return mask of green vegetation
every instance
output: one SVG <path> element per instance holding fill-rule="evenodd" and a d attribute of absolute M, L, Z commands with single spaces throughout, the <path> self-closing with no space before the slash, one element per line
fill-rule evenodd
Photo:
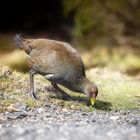
<path fill-rule="evenodd" d="M 108 104 L 102 104 L 107 106 L 106 107 L 109 105 L 111 109 L 126 109 L 139 108 L 140 106 L 140 92 L 139 94 L 140 86 L 140 81 L 136 79 L 131 77 L 131 78 L 116 71 L 112 71 L 108 69 L 90 69 L 92 70 L 88 71 L 88 75 L 90 79 L 96 81 L 96 82 L 99 87 L 99 94 L 98 99 L 107 103 L 108 101 Z M 99 108 L 101 107 L 100 101 L 99 104 Z"/>
<path fill-rule="evenodd" d="M 45 88 L 49 82 L 39 75 L 35 76 L 35 89 L 39 98 L 39 101 L 35 101 L 30 98 L 29 97 L 29 85 L 28 74 L 19 72 L 13 71 L 7 67 L 3 66 L 0 66 L 0 80 L 1 78 L 0 85 L 0 104 L 4 109 L 8 106 L 13 105 L 17 103 L 21 103 L 26 104 L 31 108 L 44 106 L 46 102 L 46 101 L 52 104 L 56 104 L 65 108 L 80 110 L 79 109 L 90 111 L 90 109 L 86 104 L 87 99 L 86 99 L 85 95 L 75 93 L 66 89 L 62 87 L 65 91 L 71 95 L 72 99 L 71 101 L 65 101 L 56 97 L 55 94 L 49 93 L 48 92 Z M 92 69 L 88 71 L 87 72 L 87 76 L 88 76 L 90 80 L 95 81 L 99 88 L 99 95 L 97 101 L 95 105 L 95 109 L 103 110 L 120 109 L 128 109 L 139 108 L 140 102 L 139 94 L 140 88 L 140 81 L 136 79 L 129 77 L 125 76 L 118 72 L 109 70 L 107 69 L 101 69 L 95 68 L 97 69 Z"/>
<path fill-rule="evenodd" d="M 96 40 L 97 38 L 101 38 L 100 39 L 105 37 L 111 39 L 109 40 L 114 39 L 119 36 L 125 35 L 126 36 L 130 35 L 134 36 L 139 34 L 140 24 L 140 18 L 139 20 L 140 12 L 140 1 L 138 0 L 131 1 L 129 0 L 116 0 L 118 1 L 110 0 L 105 0 L 107 1 L 99 0 L 63 0 L 64 14 L 67 18 L 73 11 L 74 19 L 73 17 L 74 23 L 73 34 L 83 45 L 83 43 L 87 44 L 92 43 L 100 40 Z"/>
<path fill-rule="evenodd" d="M 87 76 L 98 85 L 99 89 L 99 94 L 98 99 L 95 105 L 96 109 L 106 110 L 117 109 L 131 109 L 140 107 L 140 82 L 139 78 L 140 66 L 140 33 L 139 35 L 140 27 L 140 0 L 116 0 L 118 1 L 108 0 L 105 1 L 101 0 L 63 0 L 63 7 L 61 10 L 69 24 L 62 22 L 62 28 L 64 24 L 71 27 L 67 34 L 71 35 L 71 42 L 79 51 L 84 62 L 84 64 L 87 70 Z M 1 107 L 5 108 L 5 107 L 19 103 L 28 104 L 28 106 L 32 108 L 37 107 L 44 106 L 46 101 L 53 104 L 57 104 L 65 108 L 91 110 L 86 105 L 87 98 L 84 95 L 78 94 L 68 90 L 63 87 L 65 91 L 71 95 L 73 100 L 69 101 L 64 101 L 57 98 L 54 94 L 46 92 L 45 88 L 49 82 L 40 76 L 35 76 L 35 87 L 37 94 L 40 98 L 39 101 L 35 101 L 28 97 L 29 87 L 29 81 L 27 71 L 29 69 L 26 62 L 26 56 L 23 51 L 15 50 L 14 46 L 11 42 L 10 36 L 11 32 L 7 34 L 1 34 L 0 39 L 0 64 L 10 66 L 10 68 L 0 65 L 0 112 L 2 111 Z M 59 38 L 63 37 L 66 34 L 62 34 Z M 40 37 L 39 32 L 36 36 Z M 53 31 L 54 36 L 56 36 Z M 129 76 L 134 76 L 133 78 Z"/>
<path fill-rule="evenodd" d="M 99 67 L 108 67 L 112 69 L 115 69 L 124 73 L 126 73 L 130 75 L 137 75 L 139 73 L 140 69 L 140 58 L 138 54 L 137 55 L 138 51 L 137 50 L 133 51 L 133 48 L 125 47 L 117 47 L 109 48 L 105 46 L 95 46 L 97 47 L 89 50 L 82 51 L 84 52 L 82 53 L 81 54 L 81 55 L 83 59 L 85 65 L 87 69 L 98 66 Z"/>

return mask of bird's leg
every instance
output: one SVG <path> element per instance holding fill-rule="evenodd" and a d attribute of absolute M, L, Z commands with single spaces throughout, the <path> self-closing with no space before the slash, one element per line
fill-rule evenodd
<path fill-rule="evenodd" d="M 70 100 L 70 95 L 69 95 L 60 88 L 56 85 L 58 84 L 56 84 L 52 82 L 51 81 L 51 85 L 58 91 L 59 91 L 59 92 L 62 96 L 62 98 L 66 100 Z"/>
<path fill-rule="evenodd" d="M 33 99 L 37 100 L 37 98 L 34 92 L 34 74 L 37 73 L 33 70 L 31 70 L 29 71 L 30 79 L 30 95 Z"/>

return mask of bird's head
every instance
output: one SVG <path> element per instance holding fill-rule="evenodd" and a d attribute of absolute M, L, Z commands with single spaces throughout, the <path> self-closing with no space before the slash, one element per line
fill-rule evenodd
<path fill-rule="evenodd" d="M 98 94 L 98 90 L 97 86 L 93 83 L 92 84 L 89 80 L 89 83 L 88 81 L 85 88 L 85 92 L 89 98 L 90 104 L 93 106 L 95 104 L 96 98 Z"/>

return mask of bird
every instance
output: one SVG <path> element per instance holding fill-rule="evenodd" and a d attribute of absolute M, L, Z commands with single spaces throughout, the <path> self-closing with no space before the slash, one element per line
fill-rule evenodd
<path fill-rule="evenodd" d="M 16 34 L 14 37 L 15 46 L 20 49 L 24 50 L 27 55 L 28 55 L 27 60 L 28 65 L 30 69 L 29 71 L 30 87 L 30 95 L 33 99 L 37 100 L 36 93 L 35 95 L 34 88 L 34 74 L 38 74 L 42 75 L 46 79 L 51 82 L 52 87 L 57 90 L 59 95 L 60 94 L 66 99 L 70 99 L 70 95 L 61 89 L 58 85 L 61 85 L 72 91 L 77 92 L 79 92 L 85 94 L 88 98 L 91 105 L 93 106 L 96 100 L 96 98 L 98 94 L 98 89 L 94 82 L 91 82 L 86 76 L 85 72 L 85 68 L 81 57 L 77 50 L 68 43 L 44 38 L 30 39 L 24 37 L 20 34 Z"/>

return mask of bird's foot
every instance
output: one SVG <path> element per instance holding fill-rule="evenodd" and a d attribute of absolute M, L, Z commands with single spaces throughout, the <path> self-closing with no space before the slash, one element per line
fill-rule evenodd
<path fill-rule="evenodd" d="M 67 100 L 70 101 L 71 100 L 71 96 L 68 94 L 64 92 L 62 92 L 58 91 L 61 93 L 62 97 L 63 100 Z"/>
<path fill-rule="evenodd" d="M 71 100 L 70 96 L 62 96 L 62 99 L 65 100 L 70 101 Z"/>
<path fill-rule="evenodd" d="M 36 93 L 30 93 L 30 96 L 33 100 L 37 101 L 38 99 L 38 97 L 34 94 Z"/>
<path fill-rule="evenodd" d="M 56 95 L 59 99 L 63 99 L 63 97 L 61 93 L 52 86 L 50 85 L 44 88 L 49 92 L 51 92 Z"/>
<path fill-rule="evenodd" d="M 70 95 L 65 92 L 61 89 L 55 84 L 51 84 L 53 85 L 51 86 L 46 87 L 46 89 L 48 92 L 52 92 L 59 98 L 63 100 L 71 100 L 71 99 Z"/>

